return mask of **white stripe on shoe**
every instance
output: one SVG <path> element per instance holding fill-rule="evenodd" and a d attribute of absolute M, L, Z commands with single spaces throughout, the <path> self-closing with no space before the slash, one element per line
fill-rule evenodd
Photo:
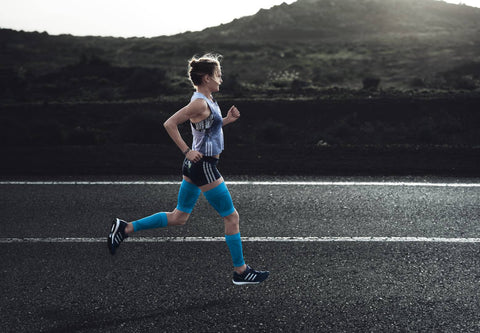
<path fill-rule="evenodd" d="M 257 274 L 252 273 L 248 273 L 245 277 L 244 280 L 247 281 L 254 281 L 256 279 L 257 275 Z"/>

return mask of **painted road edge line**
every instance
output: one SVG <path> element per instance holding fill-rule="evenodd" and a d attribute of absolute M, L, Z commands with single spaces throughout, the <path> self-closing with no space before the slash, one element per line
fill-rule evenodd
<path fill-rule="evenodd" d="M 449 183 L 415 182 L 375 182 L 321 181 L 226 181 L 226 185 L 251 185 L 274 186 L 283 186 L 287 185 L 294 186 L 409 186 L 440 187 L 480 187 L 480 183 Z M 180 185 L 181 181 L 0 181 L 0 185 Z"/>
<path fill-rule="evenodd" d="M 389 242 L 412 243 L 418 242 L 433 243 L 480 243 L 480 238 L 456 238 L 434 237 L 242 237 L 242 242 L 327 242 Z M 46 237 L 42 238 L 36 237 L 28 237 L 22 238 L 9 237 L 0 239 L 0 244 L 13 243 L 101 243 L 106 242 L 106 237 Z M 130 237 L 124 242 L 143 243 L 160 243 L 177 242 L 181 243 L 196 242 L 225 242 L 225 237 Z"/>

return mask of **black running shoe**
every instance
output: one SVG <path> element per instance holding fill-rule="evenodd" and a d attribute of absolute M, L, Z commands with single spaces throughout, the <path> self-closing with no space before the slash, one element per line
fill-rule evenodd
<path fill-rule="evenodd" d="M 257 271 L 247 265 L 247 267 L 245 271 L 241 274 L 239 274 L 235 272 L 233 274 L 233 283 L 237 285 L 258 284 L 262 282 L 267 279 L 269 275 L 269 271 Z"/>
<path fill-rule="evenodd" d="M 127 226 L 127 222 L 124 221 L 117 218 L 116 219 L 112 224 L 111 231 L 109 235 L 107 240 L 109 249 L 111 254 L 114 255 L 116 250 L 124 239 L 128 237 L 128 236 L 125 232 L 125 227 Z"/>

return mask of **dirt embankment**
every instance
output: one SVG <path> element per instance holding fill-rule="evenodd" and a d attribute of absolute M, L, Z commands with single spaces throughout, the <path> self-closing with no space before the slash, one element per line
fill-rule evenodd
<path fill-rule="evenodd" d="M 269 175 L 300 174 L 427 174 L 478 175 L 480 162 L 480 99 L 402 99 L 353 100 L 264 100 L 260 101 L 238 100 L 221 100 L 220 104 L 224 112 L 234 103 L 243 112 L 240 121 L 225 128 L 226 150 L 223 154 L 220 168 L 224 174 L 265 174 Z M 23 105 L 4 107 L 1 113 L 1 147 L 3 159 L 0 169 L 3 175 L 22 174 L 177 174 L 183 157 L 166 134 L 162 125 L 164 120 L 183 105 L 178 102 L 158 102 L 154 103 L 134 103 Z M 180 128 L 186 140 L 190 142 L 189 125 Z"/>

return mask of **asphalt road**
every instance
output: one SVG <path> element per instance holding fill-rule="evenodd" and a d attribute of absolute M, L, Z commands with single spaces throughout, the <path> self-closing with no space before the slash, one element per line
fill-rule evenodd
<path fill-rule="evenodd" d="M 124 243 L 113 258 L 108 252 L 105 241 L 111 220 L 116 216 L 129 220 L 174 208 L 178 184 L 0 184 L 0 246 L 2 261 L 0 272 L 0 332 L 317 332 L 478 332 L 480 328 L 480 243 L 471 239 L 480 237 L 480 187 L 471 185 L 480 183 L 480 179 L 382 179 L 370 178 L 345 180 L 374 182 L 397 181 L 420 182 L 426 185 L 365 184 L 337 183 L 346 179 L 334 179 L 335 184 L 230 184 L 229 188 L 241 218 L 241 229 L 243 237 L 421 237 L 446 239 L 456 238 L 470 242 L 370 241 L 268 241 L 244 241 L 245 259 L 255 268 L 271 270 L 271 277 L 259 286 L 234 286 L 231 281 L 231 262 L 225 242 L 133 242 L 148 237 L 223 237 L 223 223 L 202 196 L 186 226 L 140 232 Z M 426 183 L 449 184 L 462 183 L 466 186 L 430 186 Z M 64 242 L 48 241 L 54 237 Z M 314 178 L 323 182 L 332 179 Z"/>

